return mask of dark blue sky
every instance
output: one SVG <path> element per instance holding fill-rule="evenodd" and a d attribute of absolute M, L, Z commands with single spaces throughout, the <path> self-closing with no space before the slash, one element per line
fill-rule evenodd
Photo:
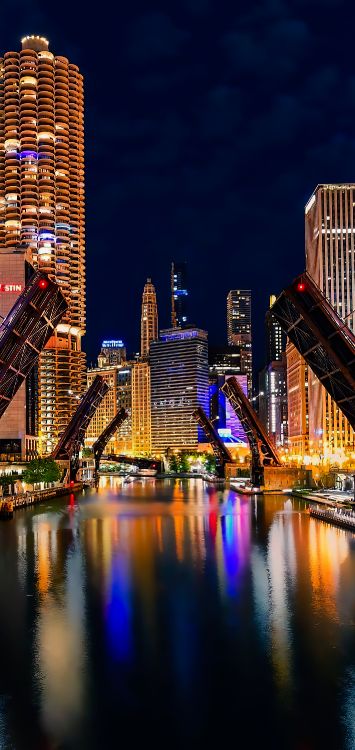
<path fill-rule="evenodd" d="M 169 324 L 169 269 L 172 258 L 189 260 L 191 319 L 209 330 L 212 343 L 226 342 L 225 299 L 229 288 L 253 288 L 253 319 L 257 364 L 263 364 L 263 320 L 270 292 L 276 292 L 304 267 L 304 203 L 318 182 L 355 181 L 355 70 L 353 50 L 354 9 L 351 0 L 262 0 L 255 2 L 216 0 L 134 1 L 111 5 L 63 1 L 59 3 L 1 0 L 0 51 L 19 48 L 21 35 L 32 33 L 49 37 L 51 50 L 78 64 L 85 77 L 86 111 L 87 259 L 88 333 L 85 344 L 90 360 L 95 357 L 102 337 L 123 337 L 130 351 L 138 347 L 141 292 L 147 275 L 156 283 L 161 327 Z"/>

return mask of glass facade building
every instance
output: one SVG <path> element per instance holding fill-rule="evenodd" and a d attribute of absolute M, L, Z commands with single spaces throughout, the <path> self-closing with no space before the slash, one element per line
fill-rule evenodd
<path fill-rule="evenodd" d="M 236 346 L 240 347 L 242 372 L 247 375 L 248 381 L 248 394 L 251 398 L 252 390 L 252 332 L 251 309 L 251 291 L 235 289 L 229 292 L 227 296 L 227 330 L 228 344 L 231 346 Z"/>
<path fill-rule="evenodd" d="M 171 296 L 172 312 L 171 321 L 172 327 L 183 327 L 187 325 L 188 289 L 187 266 L 187 262 L 175 262 L 173 261 L 171 265 Z"/>
<path fill-rule="evenodd" d="M 205 442 L 205 436 L 191 415 L 199 405 L 203 408 L 208 416 L 209 410 L 208 356 L 207 332 L 196 328 L 177 329 L 177 328 L 161 331 L 159 340 L 151 344 L 150 355 L 151 377 L 151 409 L 152 431 L 152 447 L 154 452 L 163 452 L 169 449 L 195 449 L 199 442 Z"/>

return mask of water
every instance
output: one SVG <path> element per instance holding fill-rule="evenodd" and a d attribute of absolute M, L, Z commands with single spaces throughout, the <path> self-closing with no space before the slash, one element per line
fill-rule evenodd
<path fill-rule="evenodd" d="M 296 750 L 355 749 L 355 536 L 308 517 L 301 502 L 277 496 L 257 500 L 203 487 L 201 481 L 146 482 L 122 486 L 109 485 L 96 496 L 63 499 L 16 514 L 14 521 L 0 523 L 0 750 L 68 750 L 74 748 L 219 748 L 223 746 Z"/>

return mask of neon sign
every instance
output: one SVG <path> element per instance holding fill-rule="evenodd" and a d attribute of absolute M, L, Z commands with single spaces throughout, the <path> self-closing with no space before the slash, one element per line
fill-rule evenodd
<path fill-rule="evenodd" d="M 7 283 L 0 283 L 0 293 L 19 293 L 23 291 L 23 285 L 21 284 Z"/>

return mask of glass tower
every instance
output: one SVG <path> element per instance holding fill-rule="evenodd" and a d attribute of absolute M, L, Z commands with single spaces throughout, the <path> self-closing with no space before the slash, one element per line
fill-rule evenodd
<path fill-rule="evenodd" d="M 153 451 L 162 452 L 169 448 L 196 448 L 199 441 L 204 441 L 204 435 L 191 415 L 199 405 L 209 414 L 208 351 L 207 332 L 194 328 L 179 329 L 173 328 L 160 332 L 160 339 L 152 344 L 150 352 L 151 382 L 151 403 L 152 447 Z"/>
<path fill-rule="evenodd" d="M 251 290 L 242 290 L 236 289 L 229 292 L 227 296 L 227 329 L 228 345 L 240 347 L 242 364 L 241 372 L 246 373 L 248 380 L 248 394 L 250 399 L 252 392 L 252 339 L 251 316 Z"/>
<path fill-rule="evenodd" d="M 175 262 L 173 261 L 171 265 L 171 291 L 172 311 L 171 322 L 173 327 L 184 327 L 187 323 L 187 304 L 188 300 L 187 279 L 187 262 Z"/>

